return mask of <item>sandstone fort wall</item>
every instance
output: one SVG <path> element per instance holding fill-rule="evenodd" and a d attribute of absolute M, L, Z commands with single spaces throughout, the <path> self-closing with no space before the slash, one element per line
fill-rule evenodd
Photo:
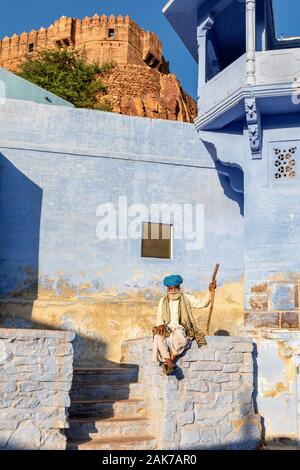
<path fill-rule="evenodd" d="M 47 28 L 41 27 L 38 31 L 24 32 L 20 35 L 15 34 L 11 37 L 5 37 L 0 43 L 0 67 L 6 68 L 12 71 L 17 71 L 20 63 L 28 57 L 34 57 L 37 52 L 57 46 L 71 46 L 80 51 L 89 62 L 95 61 L 102 65 L 111 61 L 121 65 L 130 64 L 160 68 L 166 66 L 162 53 L 162 44 L 154 33 L 145 31 L 127 16 L 101 16 L 96 15 L 82 19 L 67 18 L 63 16 Z"/>

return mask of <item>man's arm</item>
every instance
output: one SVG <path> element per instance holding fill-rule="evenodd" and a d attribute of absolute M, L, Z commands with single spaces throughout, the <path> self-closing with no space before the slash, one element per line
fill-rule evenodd
<path fill-rule="evenodd" d="M 206 308 L 211 302 L 211 291 L 215 290 L 217 286 L 216 282 L 215 280 L 210 283 L 209 288 L 204 298 L 202 299 L 198 299 L 193 296 L 189 295 L 186 295 L 190 303 L 192 308 L 199 309 Z"/>
<path fill-rule="evenodd" d="M 191 295 L 186 295 L 187 298 L 192 308 L 198 309 L 202 309 L 207 307 L 210 303 L 211 300 L 210 295 L 210 290 L 209 292 L 208 290 L 203 299 L 199 299 Z"/>

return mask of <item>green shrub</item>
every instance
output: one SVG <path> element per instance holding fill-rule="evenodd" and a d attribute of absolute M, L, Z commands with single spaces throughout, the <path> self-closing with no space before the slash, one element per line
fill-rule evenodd
<path fill-rule="evenodd" d="M 79 52 L 68 48 L 60 48 L 53 50 L 40 51 L 38 55 L 32 58 L 28 57 L 21 65 L 21 70 L 19 75 L 25 79 L 70 102 L 79 108 L 102 109 L 106 111 L 111 111 L 111 106 L 107 98 L 103 104 L 99 104 L 99 97 L 105 95 L 107 90 L 101 79 L 101 75 L 108 73 L 113 64 L 106 64 L 101 67 L 95 63 L 89 64 L 80 56 Z"/>

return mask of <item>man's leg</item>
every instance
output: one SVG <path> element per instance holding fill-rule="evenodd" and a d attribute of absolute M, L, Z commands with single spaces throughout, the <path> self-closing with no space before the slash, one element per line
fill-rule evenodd
<path fill-rule="evenodd" d="M 190 346 L 190 339 L 187 337 L 185 329 L 182 325 L 181 325 L 174 329 L 170 337 L 168 342 L 169 348 L 171 352 L 170 357 L 173 362 Z"/>
<path fill-rule="evenodd" d="M 155 335 L 156 343 L 159 357 L 162 363 L 163 361 L 170 368 L 174 367 L 176 366 L 173 361 L 171 357 L 166 338 L 160 335 Z"/>

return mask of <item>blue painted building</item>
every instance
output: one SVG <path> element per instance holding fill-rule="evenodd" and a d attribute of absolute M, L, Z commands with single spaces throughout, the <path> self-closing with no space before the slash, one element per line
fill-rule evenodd
<path fill-rule="evenodd" d="M 213 321 L 214 331 L 222 328 L 234 334 L 243 326 L 242 296 L 243 254 L 243 195 L 242 174 L 212 160 L 193 125 L 166 121 L 129 117 L 104 112 L 46 105 L 8 98 L 0 108 L 1 196 L 1 229 L 0 240 L 1 274 L 0 281 L 2 325 L 33 326 L 74 329 L 77 333 L 76 361 L 80 364 L 98 364 L 107 357 L 111 360 L 119 360 L 120 340 L 149 334 L 155 321 L 157 301 L 164 292 L 162 280 L 165 275 L 178 272 L 182 274 L 186 291 L 206 291 L 216 261 L 221 263 L 219 296 Z M 172 227 L 171 256 L 142 256 L 142 223 L 164 224 Z M 112 223 L 101 233 L 108 209 L 112 209 Z M 128 216 L 125 226 L 119 223 L 127 210 Z M 209 311 L 204 311 L 201 318 L 204 325 Z"/>
<path fill-rule="evenodd" d="M 214 160 L 234 168 L 240 168 L 244 175 L 244 246 L 243 250 L 245 281 L 244 296 L 245 318 L 245 333 L 256 337 L 258 351 L 256 360 L 258 389 L 257 403 L 259 412 L 263 417 L 266 436 L 289 436 L 299 440 L 299 361 L 297 356 L 299 347 L 300 211 L 300 109 L 299 105 L 300 53 L 300 38 L 277 38 L 272 0 L 247 0 L 243 1 L 223 0 L 170 0 L 164 10 L 165 15 L 199 65 L 198 112 L 196 128 L 203 143 Z"/>
<path fill-rule="evenodd" d="M 52 97 L 54 106 L 44 102 L 46 92 L 27 83 L 24 93 L 7 78 L 9 93 L 2 98 L 0 108 L 0 218 L 1 222 L 0 245 L 0 308 L 2 325 L 11 326 L 62 328 L 76 330 L 75 362 L 82 365 L 97 365 L 119 360 L 120 341 L 149 334 L 155 320 L 158 299 L 163 294 L 162 279 L 166 274 L 181 272 L 187 292 L 205 292 L 215 263 L 220 262 L 221 266 L 212 330 L 226 330 L 230 335 L 251 334 L 257 341 L 257 355 L 254 359 L 258 411 L 265 420 L 265 435 L 272 436 L 284 435 L 299 438 L 299 375 L 297 367 L 300 363 L 299 320 L 299 290 L 300 270 L 298 238 L 300 227 L 299 193 L 300 121 L 298 93 L 300 46 L 299 39 L 276 39 L 271 0 L 170 0 L 163 11 L 199 65 L 199 114 L 195 125 L 123 116 L 95 111 L 73 109 Z M 158 246 L 145 243 L 144 232 L 146 224 L 168 228 L 170 236 Z M 197 313 L 200 324 L 205 325 L 207 315 L 206 311 Z"/>

